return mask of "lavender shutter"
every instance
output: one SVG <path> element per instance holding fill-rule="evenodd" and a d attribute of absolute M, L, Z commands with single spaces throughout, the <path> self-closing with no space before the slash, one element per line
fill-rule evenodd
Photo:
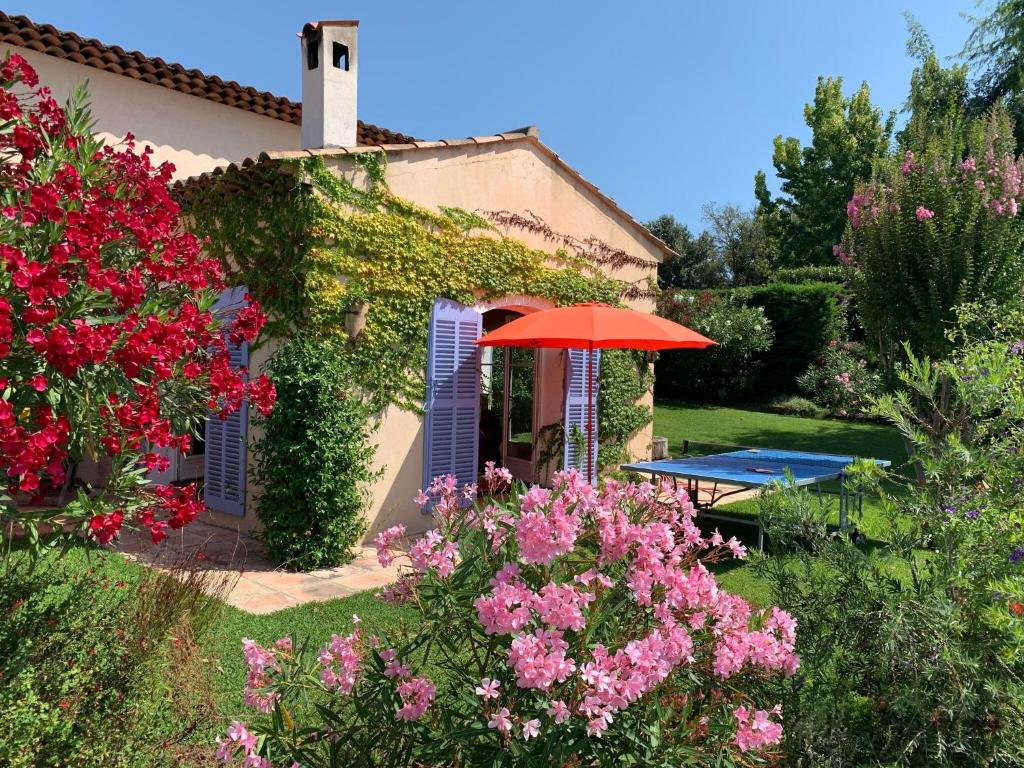
<path fill-rule="evenodd" d="M 207 417 L 205 432 L 205 459 L 204 500 L 207 508 L 239 516 L 245 516 L 245 501 L 247 452 L 248 404 L 244 400 L 242 406 L 224 420 L 214 413 Z M 247 289 L 244 285 L 224 290 L 213 307 L 214 313 L 226 323 L 230 323 L 238 309 L 244 306 Z M 232 368 L 248 367 L 248 344 L 244 341 L 237 346 L 228 340 L 228 348 Z"/>
<path fill-rule="evenodd" d="M 483 330 L 481 313 L 449 300 L 437 299 L 432 309 L 428 334 L 428 348 L 423 483 L 424 489 L 435 476 L 453 474 L 463 483 L 476 482 L 477 473 L 480 408 L 479 350 L 474 343 Z"/>
<path fill-rule="evenodd" d="M 587 364 L 588 351 L 581 349 L 566 349 L 566 392 L 564 428 L 565 432 L 565 440 L 563 458 L 563 468 L 567 470 L 575 468 L 583 475 L 587 473 L 586 456 L 588 405 Z M 597 402 L 600 356 L 600 350 L 593 350 L 593 386 L 594 404 L 593 411 L 595 420 L 593 438 L 593 461 L 596 473 L 598 435 L 597 426 Z"/>

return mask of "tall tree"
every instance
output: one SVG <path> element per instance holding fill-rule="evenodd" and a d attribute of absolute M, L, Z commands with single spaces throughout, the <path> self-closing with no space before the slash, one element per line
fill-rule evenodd
<path fill-rule="evenodd" d="M 912 73 L 909 94 L 903 110 L 909 115 L 906 125 L 896 134 L 898 148 L 903 155 L 908 151 L 920 154 L 932 148 L 940 149 L 942 155 L 951 157 L 963 154 L 970 117 L 971 101 L 967 65 L 955 65 L 949 68 L 942 68 L 927 32 L 910 14 L 905 14 L 908 28 L 907 54 L 920 62 Z"/>
<path fill-rule="evenodd" d="M 971 17 L 974 27 L 960 55 L 977 73 L 974 83 L 974 113 L 978 114 L 1002 99 L 1015 121 L 1015 136 L 1018 149 L 1024 148 L 1024 0 L 999 0 L 987 16 Z"/>
<path fill-rule="evenodd" d="M 891 114 L 884 120 L 880 109 L 871 104 L 869 87 L 865 81 L 849 99 L 842 94 L 842 78 L 818 77 L 813 103 L 804 106 L 804 119 L 812 134 L 810 146 L 802 146 L 798 138 L 777 136 L 774 141 L 773 165 L 781 184 L 781 195 L 772 199 L 764 172 L 760 170 L 755 177 L 755 194 L 759 203 L 757 214 L 767 235 L 778 243 L 778 261 L 784 266 L 829 265 L 834 263 L 833 246 L 840 241 L 845 224 L 845 208 L 857 182 L 869 179 L 874 161 L 888 151 L 895 115 Z"/>
<path fill-rule="evenodd" d="M 703 216 L 709 227 L 709 234 L 725 266 L 729 283 L 733 286 L 757 284 L 763 282 L 768 276 L 772 261 L 772 244 L 767 236 L 761 219 L 753 212 L 745 211 L 734 205 L 722 205 L 711 203 L 704 205 Z"/>
<path fill-rule="evenodd" d="M 720 287 L 726 283 L 726 268 L 710 234 L 705 232 L 695 239 L 687 226 L 677 221 L 673 216 L 665 214 L 647 223 L 646 227 L 676 252 L 676 256 L 664 261 L 658 268 L 659 288 L 707 288 Z"/>

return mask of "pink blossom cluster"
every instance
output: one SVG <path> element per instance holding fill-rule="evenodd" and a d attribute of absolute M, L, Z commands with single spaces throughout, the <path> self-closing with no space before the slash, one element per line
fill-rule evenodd
<path fill-rule="evenodd" d="M 394 605 L 400 605 L 410 601 L 413 597 L 415 592 L 415 588 L 422 579 L 422 574 L 417 572 L 410 572 L 401 574 L 396 582 L 390 584 L 383 588 L 379 595 L 380 599 L 385 602 Z"/>
<path fill-rule="evenodd" d="M 362 659 L 359 646 L 359 632 L 355 632 L 345 637 L 334 634 L 326 646 L 321 649 L 318 655 L 318 659 L 322 666 L 320 677 L 325 687 L 330 690 L 336 690 L 347 695 L 352 692 L 360 673 L 360 666 Z"/>
<path fill-rule="evenodd" d="M 735 742 L 742 751 L 747 751 L 769 745 L 778 744 L 782 737 L 782 725 L 769 719 L 770 715 L 781 716 L 781 707 L 777 706 L 770 711 L 760 710 L 751 710 L 744 706 L 740 706 L 733 712 L 737 722 L 737 730 Z"/>
<path fill-rule="evenodd" d="M 431 530 L 415 542 L 409 551 L 409 556 L 413 566 L 422 573 L 432 568 L 441 579 L 447 578 L 454 571 L 456 558 L 458 554 L 458 544 L 446 538 L 436 530 Z"/>
<path fill-rule="evenodd" d="M 264 714 L 271 712 L 275 703 L 279 698 L 279 694 L 260 692 L 270 684 L 270 672 L 281 670 L 274 651 L 265 648 L 249 638 L 242 638 L 243 655 L 248 668 L 243 700 L 249 706 Z M 291 638 L 283 638 L 277 641 L 277 647 L 281 650 L 291 650 Z"/>
<path fill-rule="evenodd" d="M 242 768 L 272 768 L 270 761 L 263 757 L 259 756 L 257 749 L 258 740 L 257 735 L 250 731 L 246 722 L 233 721 L 226 731 L 226 737 L 217 737 L 216 741 L 217 745 L 216 756 L 227 765 L 234 763 L 234 755 L 236 751 L 241 750 L 243 757 Z"/>
<path fill-rule="evenodd" d="M 397 690 L 403 704 L 396 713 L 396 719 L 403 721 L 412 721 L 421 717 L 429 708 L 436 696 L 436 687 L 427 677 L 414 677 L 401 683 Z"/>
<path fill-rule="evenodd" d="M 517 685 L 521 688 L 548 691 L 555 682 L 564 683 L 576 669 L 576 662 L 565 655 L 570 645 L 564 640 L 563 633 L 557 630 L 536 629 L 532 634 L 519 634 L 512 639 L 507 655 L 509 663 L 517 677 Z"/>
<path fill-rule="evenodd" d="M 564 493 L 552 499 L 552 492 L 534 485 L 522 500 L 521 514 L 514 524 L 520 557 L 525 563 L 549 564 L 555 557 L 572 551 L 582 523 L 578 513 L 570 509 L 571 500 Z"/>
<path fill-rule="evenodd" d="M 866 219 L 872 221 L 878 218 L 880 209 L 875 200 L 872 188 L 868 187 L 863 190 L 854 194 L 847 204 L 847 215 L 851 225 L 855 229 L 860 227 Z"/>
<path fill-rule="evenodd" d="M 396 555 L 395 548 L 395 544 L 403 539 L 406 534 L 406 527 L 403 525 L 395 525 L 379 533 L 375 538 L 374 543 L 376 548 L 377 558 L 380 565 L 385 568 L 390 566 L 393 562 Z"/>

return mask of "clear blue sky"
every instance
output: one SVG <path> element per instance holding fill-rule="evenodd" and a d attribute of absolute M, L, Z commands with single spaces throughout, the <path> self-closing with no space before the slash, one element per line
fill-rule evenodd
<path fill-rule="evenodd" d="M 308 19 L 360 18 L 360 118 L 426 139 L 494 133 L 536 123 L 546 143 L 641 221 L 666 212 L 697 228 L 705 201 L 752 205 L 753 175 L 759 167 L 771 172 L 772 139 L 778 133 L 806 138 L 801 108 L 812 96 L 817 75 L 842 75 L 848 92 L 867 79 L 875 102 L 888 110 L 902 105 L 913 63 L 905 54 L 906 26 L 900 13 L 908 9 L 926 27 L 941 57 L 959 52 L 970 28 L 960 12 L 974 12 L 974 0 L 796 0 L 630 1 L 415 2 L 408 0 L 378 2 L 177 0 L 172 3 L 57 0 L 4 1 L 2 9 L 83 34 L 296 99 L 300 98 L 297 32 Z"/>

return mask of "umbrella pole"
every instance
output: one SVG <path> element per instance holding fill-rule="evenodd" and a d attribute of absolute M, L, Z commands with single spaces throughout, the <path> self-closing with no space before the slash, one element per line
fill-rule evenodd
<path fill-rule="evenodd" d="M 587 455 L 588 477 L 588 483 L 593 484 L 596 482 L 593 470 L 593 401 L 593 346 L 591 342 L 588 351 L 587 366 L 588 388 L 588 414 L 587 425 L 588 447 Z"/>

